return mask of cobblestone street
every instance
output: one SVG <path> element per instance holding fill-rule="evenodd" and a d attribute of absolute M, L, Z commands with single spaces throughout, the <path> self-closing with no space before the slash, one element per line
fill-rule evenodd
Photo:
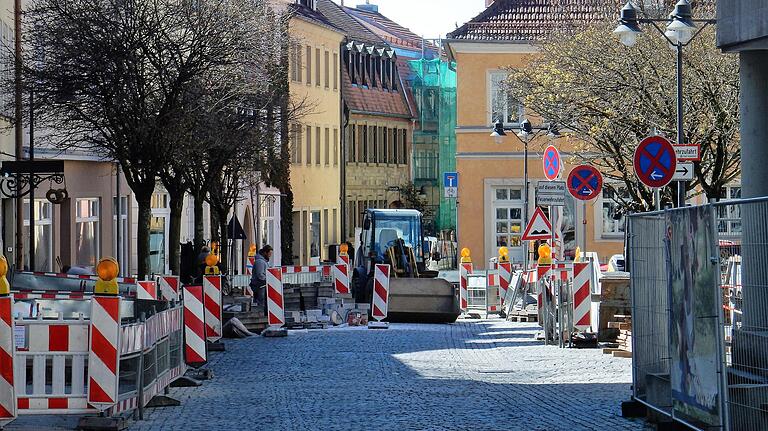
<path fill-rule="evenodd" d="M 183 401 L 181 407 L 151 410 L 147 412 L 146 420 L 134 423 L 131 430 L 178 430 L 243 429 L 286 430 L 510 430 L 644 429 L 642 424 L 620 418 L 620 402 L 629 398 L 630 360 L 609 357 L 596 350 L 562 350 L 533 341 L 536 324 L 519 324 L 492 320 L 442 325 L 393 325 L 389 330 L 381 331 L 354 328 L 291 332 L 288 338 L 270 339 L 258 337 L 242 340 L 227 340 L 227 353 L 214 353 L 210 365 L 216 377 L 199 388 L 173 389 L 171 395 Z"/>

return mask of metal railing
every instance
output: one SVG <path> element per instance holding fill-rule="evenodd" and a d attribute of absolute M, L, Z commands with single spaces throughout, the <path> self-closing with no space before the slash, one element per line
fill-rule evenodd
<path fill-rule="evenodd" d="M 634 398 L 663 414 L 697 429 L 726 429 L 741 430 L 764 429 L 768 419 L 768 222 L 768 197 L 716 203 L 702 206 L 631 215 L 628 220 L 627 262 L 631 276 L 633 327 L 633 378 Z"/>

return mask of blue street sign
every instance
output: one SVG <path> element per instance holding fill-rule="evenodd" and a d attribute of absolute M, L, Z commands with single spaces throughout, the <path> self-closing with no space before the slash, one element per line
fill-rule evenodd
<path fill-rule="evenodd" d="M 569 174 L 567 184 L 570 194 L 577 199 L 586 201 L 596 198 L 601 192 L 603 180 L 599 171 L 593 167 L 588 165 L 581 165 L 574 168 Z"/>
<path fill-rule="evenodd" d="M 561 160 L 560 155 L 558 151 L 554 146 L 550 145 L 546 149 L 543 156 L 543 161 L 544 173 L 546 178 L 551 181 L 557 179 L 561 169 Z"/>
<path fill-rule="evenodd" d="M 458 172 L 444 172 L 444 196 L 447 198 L 456 198 L 458 194 Z"/>
<path fill-rule="evenodd" d="M 661 136 L 652 136 L 644 139 L 635 150 L 633 163 L 636 175 L 642 183 L 651 188 L 660 188 L 666 186 L 673 178 L 675 174 L 677 159 L 675 150 L 671 143 Z"/>

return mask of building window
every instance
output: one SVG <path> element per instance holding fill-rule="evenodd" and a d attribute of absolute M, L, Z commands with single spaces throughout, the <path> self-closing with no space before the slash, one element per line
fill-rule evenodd
<path fill-rule="evenodd" d="M 380 60 L 378 56 L 371 55 L 370 58 L 370 80 L 372 89 L 378 86 L 377 64 Z"/>
<path fill-rule="evenodd" d="M 291 67 L 291 76 L 292 80 L 297 82 L 301 82 L 302 78 L 302 46 L 299 44 L 292 44 Z"/>
<path fill-rule="evenodd" d="M 321 219 L 320 221 L 321 215 L 320 211 L 311 211 L 310 215 L 311 219 L 310 224 L 310 259 L 316 258 L 320 258 L 321 248 Z"/>
<path fill-rule="evenodd" d="M 392 129 L 393 141 L 394 139 L 393 148 L 393 160 L 395 164 L 399 164 L 400 163 L 399 156 L 399 148 L 398 150 L 399 142 L 399 134 L 397 133 L 397 129 Z"/>
<path fill-rule="evenodd" d="M 389 156 L 390 158 L 390 139 L 389 128 L 383 128 L 383 162 L 388 164 L 390 161 Z"/>
<path fill-rule="evenodd" d="M 332 143 L 333 147 L 333 165 L 336 166 L 338 165 L 339 155 L 339 149 L 340 145 L 339 138 L 339 133 L 338 129 L 334 128 L 333 131 L 333 139 Z"/>
<path fill-rule="evenodd" d="M 320 81 L 321 80 L 320 73 L 321 57 L 320 55 L 321 51 L 318 47 L 315 50 L 315 65 L 316 63 L 315 70 L 315 85 L 319 88 L 321 84 Z"/>
<path fill-rule="evenodd" d="M 524 115 L 524 111 L 523 106 L 514 99 L 507 90 L 505 82 L 509 74 L 504 71 L 496 71 L 490 73 L 489 77 L 490 81 L 490 107 L 489 111 L 491 114 L 490 123 L 492 124 L 501 119 L 505 124 L 518 123 Z"/>
<path fill-rule="evenodd" d="M 494 229 L 495 247 L 520 247 L 522 244 L 522 212 L 523 208 L 522 197 L 522 190 L 519 188 L 503 187 L 498 187 L 493 189 L 493 203 Z"/>
<path fill-rule="evenodd" d="M 625 216 L 620 209 L 621 207 L 620 202 L 629 200 L 629 195 L 624 187 L 604 187 L 602 194 L 602 233 L 606 236 L 624 236 Z"/>
<path fill-rule="evenodd" d="M 315 149 L 315 165 L 320 165 L 321 163 L 321 127 L 316 127 L 315 132 L 315 142 L 316 140 Z"/>
<path fill-rule="evenodd" d="M 315 10 L 316 8 L 316 0 L 298 0 L 298 2 L 299 4 L 312 9 Z"/>
<path fill-rule="evenodd" d="M 292 125 L 291 142 L 291 162 L 295 164 L 301 164 L 302 160 L 302 127 L 297 124 Z"/>
<path fill-rule="evenodd" d="M 100 239 L 99 234 L 99 213 L 100 211 L 98 198 L 77 198 L 76 203 L 75 247 L 75 265 L 84 266 L 95 266 L 100 255 L 99 244 Z"/>
<path fill-rule="evenodd" d="M 330 129 L 326 127 L 324 131 L 324 149 L 325 161 L 325 165 L 328 166 L 330 165 Z"/>
<path fill-rule="evenodd" d="M 387 142 L 386 138 L 385 127 L 379 127 L 378 132 L 379 145 L 378 152 L 378 163 L 386 163 L 385 155 Z"/>
<path fill-rule="evenodd" d="M 373 126 L 372 131 L 372 138 L 373 136 L 372 145 L 372 159 L 373 163 L 377 163 L 379 161 L 378 154 L 379 141 L 378 136 L 378 131 L 379 127 L 375 126 Z"/>
<path fill-rule="evenodd" d="M 358 74 L 360 78 L 360 84 L 363 86 L 367 86 L 367 77 L 365 71 L 365 60 L 366 56 L 362 53 L 357 53 L 357 62 Z"/>
<path fill-rule="evenodd" d="M 339 67 L 338 62 L 338 54 L 334 52 L 333 57 L 333 62 L 332 66 L 333 74 L 333 88 L 334 90 L 338 90 L 338 71 Z"/>
<path fill-rule="evenodd" d="M 331 218 L 332 232 L 331 243 L 335 244 L 338 243 L 337 219 L 338 215 L 338 211 L 335 207 L 332 211 L 332 220 Z"/>
<path fill-rule="evenodd" d="M 329 214 L 329 210 L 324 208 L 323 213 L 323 240 L 324 246 L 327 246 L 330 237 L 329 235 L 330 231 L 329 227 L 330 223 Z"/>
<path fill-rule="evenodd" d="M 311 85 L 311 77 L 312 77 L 311 73 L 312 69 L 312 50 L 311 46 L 307 46 L 306 49 L 306 83 L 307 85 Z"/>
<path fill-rule="evenodd" d="M 119 228 L 120 236 L 121 250 L 119 264 L 123 271 L 128 272 L 129 250 L 128 244 L 130 243 L 128 224 L 128 196 L 120 196 L 120 210 L 119 225 L 118 227 L 117 206 L 117 197 L 113 195 L 113 219 L 112 223 L 113 237 L 113 251 L 115 258 L 117 258 L 117 249 L 118 245 L 117 240 L 117 233 Z"/>
<path fill-rule="evenodd" d="M 363 124 L 361 132 L 360 146 L 361 150 L 359 154 L 363 157 L 358 161 L 363 162 L 368 162 L 368 126 Z"/>
<path fill-rule="evenodd" d="M 324 51 L 324 64 L 325 68 L 324 69 L 325 73 L 324 80 L 325 88 L 328 89 L 330 88 L 330 64 L 329 55 L 330 55 L 328 51 Z"/>
<path fill-rule="evenodd" d="M 34 231 L 34 254 L 35 260 L 34 267 L 30 267 L 30 235 L 29 237 L 30 216 L 29 209 L 30 203 L 29 199 L 25 199 L 23 204 L 24 218 L 23 224 L 25 228 L 23 232 L 24 250 L 24 268 L 33 271 L 49 272 L 53 270 L 53 235 L 52 231 L 53 217 L 53 204 L 45 199 L 35 199 L 33 211 L 35 224 Z"/>
<path fill-rule="evenodd" d="M 346 158 L 346 162 L 352 162 L 356 161 L 357 151 L 357 139 L 356 130 L 357 126 L 353 124 L 349 124 L 347 128 L 348 134 L 347 133 Z"/>
<path fill-rule="evenodd" d="M 403 129 L 402 131 L 401 142 L 400 155 L 401 153 L 401 164 L 407 164 L 407 157 L 408 153 L 407 146 L 407 130 Z"/>
<path fill-rule="evenodd" d="M 310 126 L 306 126 L 306 165 L 310 165 L 312 161 L 312 127 Z"/>
<path fill-rule="evenodd" d="M 721 234 L 725 234 L 738 235 L 742 233 L 742 229 L 740 209 L 740 205 L 721 205 L 716 206 L 717 210 L 718 232 Z M 727 200 L 741 198 L 741 186 L 729 186 L 722 189 L 720 195 Z"/>

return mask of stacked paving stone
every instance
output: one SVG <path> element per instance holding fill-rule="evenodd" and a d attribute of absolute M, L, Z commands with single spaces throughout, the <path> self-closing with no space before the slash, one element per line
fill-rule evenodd
<path fill-rule="evenodd" d="M 632 358 L 632 320 L 630 315 L 615 315 L 613 321 L 608 322 L 608 328 L 619 329 L 619 334 L 616 339 L 616 347 L 614 348 L 604 349 L 604 353 L 611 354 L 615 357 L 619 357 Z"/>

